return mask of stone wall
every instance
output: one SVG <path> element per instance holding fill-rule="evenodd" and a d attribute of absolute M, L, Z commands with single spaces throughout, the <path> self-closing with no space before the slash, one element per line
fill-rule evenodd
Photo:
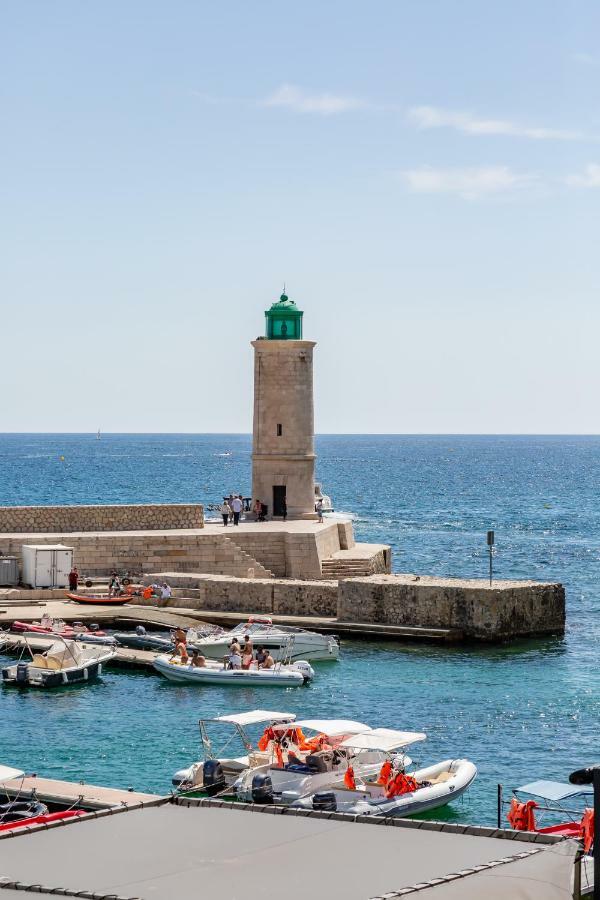
<path fill-rule="evenodd" d="M 162 571 L 149 574 L 144 580 L 149 583 L 155 580 L 168 581 L 174 591 L 174 595 L 169 602 L 168 606 L 217 611 L 233 611 L 250 614 L 257 613 L 288 615 L 311 615 L 335 617 L 337 613 L 338 584 L 333 581 L 319 581 L 267 579 L 255 579 L 251 581 L 214 575 L 193 575 Z M 156 600 L 139 602 L 155 605 Z"/>
<path fill-rule="evenodd" d="M 270 579 L 272 573 L 239 547 L 225 535 L 213 535 L 200 531 L 195 533 L 175 532 L 156 533 L 151 531 L 144 533 L 76 533 L 36 536 L 27 535 L 6 537 L 0 536 L 0 553 L 21 556 L 22 545 L 31 543 L 40 544 L 65 543 L 74 548 L 74 560 L 82 577 L 108 575 L 111 571 L 139 573 L 151 571 L 200 572 L 228 575 L 243 578 L 265 577 Z"/>
<path fill-rule="evenodd" d="M 383 624 L 459 629 L 467 637 L 480 640 L 500 640 L 516 636 L 563 633 L 565 625 L 565 592 L 562 584 L 550 583 L 497 581 L 491 588 L 486 581 L 454 579 L 442 579 L 411 575 L 375 575 L 370 577 L 341 580 L 339 584 L 338 615 L 339 620 Z"/>
<path fill-rule="evenodd" d="M 0 507 L 0 533 L 54 533 L 155 530 L 203 528 L 204 522 L 203 507 L 198 504 L 149 504 L 145 505 L 109 505 L 47 506 L 21 507 Z"/>

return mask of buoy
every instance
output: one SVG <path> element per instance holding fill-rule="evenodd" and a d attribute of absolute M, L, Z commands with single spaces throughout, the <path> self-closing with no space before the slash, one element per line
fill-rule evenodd
<path fill-rule="evenodd" d="M 65 459 L 64 455 L 61 455 L 60 457 L 60 461 L 65 461 Z"/>

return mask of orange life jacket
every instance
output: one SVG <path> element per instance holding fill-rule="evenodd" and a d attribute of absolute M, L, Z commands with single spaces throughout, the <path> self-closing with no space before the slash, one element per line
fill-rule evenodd
<path fill-rule="evenodd" d="M 513 796 L 507 818 L 509 823 L 514 830 L 529 831 L 537 831 L 536 827 L 534 810 L 538 805 L 533 799 L 522 803 Z"/>
<path fill-rule="evenodd" d="M 344 776 L 344 783 L 349 790 L 356 790 L 356 785 L 353 767 L 349 764 Z"/>
<path fill-rule="evenodd" d="M 279 743 L 275 743 L 275 753 L 278 766 L 283 768 L 284 762 L 283 753 Z"/>
<path fill-rule="evenodd" d="M 390 780 L 385 795 L 387 799 L 407 793 L 412 793 L 418 788 L 418 784 L 415 778 L 409 775 L 405 775 L 404 773 L 399 773 Z"/>
<path fill-rule="evenodd" d="M 327 736 L 322 733 L 308 740 L 304 739 L 299 745 L 299 749 L 304 752 L 310 753 L 317 752 L 321 750 L 332 749 L 332 748 L 328 741 Z"/>
<path fill-rule="evenodd" d="M 151 587 L 146 587 L 144 590 L 142 595 L 144 599 L 148 599 L 152 597 L 153 592 Z"/>
<path fill-rule="evenodd" d="M 590 808 L 585 808 L 581 822 L 581 826 L 584 852 L 588 854 L 594 842 L 594 810 Z"/>
<path fill-rule="evenodd" d="M 271 726 L 267 726 L 258 742 L 258 749 L 263 752 L 267 750 L 270 741 L 275 740 L 275 734 Z"/>
<path fill-rule="evenodd" d="M 389 760 L 385 760 L 380 770 L 379 776 L 377 780 L 377 784 L 385 786 L 388 782 L 392 771 L 392 765 Z"/>

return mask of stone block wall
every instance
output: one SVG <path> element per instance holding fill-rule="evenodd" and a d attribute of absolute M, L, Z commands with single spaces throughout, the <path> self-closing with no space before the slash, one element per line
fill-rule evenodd
<path fill-rule="evenodd" d="M 141 505 L 88 505 L 64 506 L 0 507 L 0 533 L 54 533 L 188 529 L 202 528 L 204 524 L 204 512 L 201 504 L 145 504 Z"/>
<path fill-rule="evenodd" d="M 82 576 L 105 576 L 112 571 L 137 573 L 162 570 L 185 572 L 202 572 L 227 575 L 246 579 L 256 577 L 270 578 L 272 573 L 224 535 L 212 535 L 199 532 L 194 534 L 177 532 L 163 534 L 149 532 L 141 534 L 127 533 L 65 534 L 36 536 L 0 537 L 0 551 L 7 555 L 21 556 L 22 545 L 31 543 L 42 544 L 65 543 L 74 548 L 74 560 Z"/>
<path fill-rule="evenodd" d="M 217 611 L 233 611 L 250 614 L 257 613 L 287 615 L 316 615 L 335 618 L 337 611 L 338 582 L 268 579 L 255 579 L 251 581 L 214 575 L 197 575 L 158 571 L 146 576 L 145 580 L 149 583 L 155 580 L 168 582 L 174 590 L 174 595 L 169 602 L 168 606 Z M 139 602 L 155 605 L 156 600 L 146 601 Z"/>
<path fill-rule="evenodd" d="M 339 584 L 338 615 L 339 620 L 383 624 L 458 629 L 467 637 L 480 640 L 500 640 L 521 635 L 552 634 L 565 632 L 565 593 L 563 585 L 555 583 L 547 584 L 532 582 L 497 582 L 491 587 L 484 581 L 453 579 L 441 579 L 410 575 L 375 575 L 370 577 L 341 580 Z"/>

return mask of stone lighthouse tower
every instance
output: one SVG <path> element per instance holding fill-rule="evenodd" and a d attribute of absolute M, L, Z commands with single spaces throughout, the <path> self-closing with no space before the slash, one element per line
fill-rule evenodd
<path fill-rule="evenodd" d="M 315 512 L 314 462 L 313 349 L 316 343 L 302 340 L 302 312 L 284 293 L 266 313 L 266 335 L 251 343 L 254 348 L 254 402 L 252 496 L 269 506 L 269 515 L 280 516 L 283 512 L 285 499 L 289 518 L 314 518 Z"/>

